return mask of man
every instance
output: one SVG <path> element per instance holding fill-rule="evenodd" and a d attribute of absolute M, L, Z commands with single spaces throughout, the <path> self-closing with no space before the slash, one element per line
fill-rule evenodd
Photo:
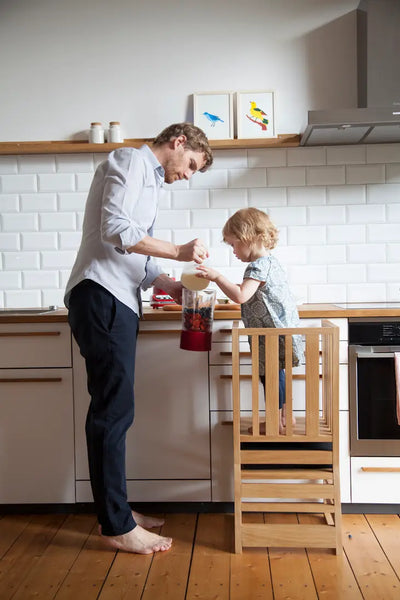
<path fill-rule="evenodd" d="M 201 263 L 209 254 L 199 238 L 180 245 L 152 238 L 152 232 L 157 210 L 159 191 L 164 181 L 168 183 L 183 179 L 189 180 L 196 171 L 205 171 L 212 163 L 212 155 L 205 133 L 188 122 L 169 126 L 155 139 L 151 148 L 146 145 L 138 149 L 120 148 L 112 152 L 96 171 L 88 196 L 83 224 L 82 241 L 66 288 L 65 303 L 69 311 L 69 323 L 86 364 L 88 388 L 91 399 L 86 422 L 86 433 L 91 484 L 102 535 L 108 547 L 143 554 L 168 550 L 173 540 L 149 532 L 146 528 L 161 525 L 163 521 L 146 517 L 131 510 L 127 501 L 125 465 L 125 445 L 126 433 L 134 418 L 134 378 L 136 343 L 141 309 L 140 290 L 156 284 L 180 302 L 182 286 L 163 273 L 151 257 L 159 257 Z"/>

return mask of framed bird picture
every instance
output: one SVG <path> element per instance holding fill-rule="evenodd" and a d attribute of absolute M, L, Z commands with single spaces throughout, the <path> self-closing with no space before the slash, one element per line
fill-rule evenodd
<path fill-rule="evenodd" d="M 202 129 L 209 139 L 233 139 L 233 92 L 215 92 L 193 93 L 193 102 L 194 124 Z"/>
<path fill-rule="evenodd" d="M 263 138 L 270 138 L 275 137 L 274 112 L 274 93 L 271 91 L 247 91 L 245 92 L 237 92 L 237 132 L 238 138 L 244 139 Z"/>

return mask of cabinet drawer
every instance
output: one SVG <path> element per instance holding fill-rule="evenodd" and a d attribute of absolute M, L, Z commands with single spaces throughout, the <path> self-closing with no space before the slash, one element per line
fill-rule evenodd
<path fill-rule="evenodd" d="M 213 342 L 211 350 L 209 354 L 209 365 L 219 365 L 232 364 L 232 345 L 231 341 L 227 342 Z M 250 349 L 249 345 L 247 341 L 240 341 L 240 360 L 241 364 L 251 364 L 251 356 Z"/>
<path fill-rule="evenodd" d="M 25 368 L 58 367 L 71 367 L 71 335 L 69 325 L 65 323 L 33 323 L 21 324 L 5 324 L 0 327 L 0 368 Z"/>
<path fill-rule="evenodd" d="M 352 457 L 351 462 L 352 503 L 400 503 L 400 457 Z"/>

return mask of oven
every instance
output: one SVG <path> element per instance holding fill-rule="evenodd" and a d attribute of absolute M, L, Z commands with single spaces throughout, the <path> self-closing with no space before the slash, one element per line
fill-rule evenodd
<path fill-rule="evenodd" d="M 400 352 L 400 318 L 380 318 L 349 318 L 349 390 L 350 412 L 350 452 L 352 456 L 400 456 L 400 426 L 397 421 L 396 400 L 396 388 L 394 358 L 395 353 Z"/>

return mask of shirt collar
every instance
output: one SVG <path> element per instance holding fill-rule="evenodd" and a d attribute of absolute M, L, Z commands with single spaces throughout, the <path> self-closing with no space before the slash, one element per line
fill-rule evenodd
<path fill-rule="evenodd" d="M 165 172 L 164 169 L 148 145 L 144 145 L 138 150 L 144 154 L 154 170 L 155 176 L 158 184 L 161 185 L 164 183 Z"/>

